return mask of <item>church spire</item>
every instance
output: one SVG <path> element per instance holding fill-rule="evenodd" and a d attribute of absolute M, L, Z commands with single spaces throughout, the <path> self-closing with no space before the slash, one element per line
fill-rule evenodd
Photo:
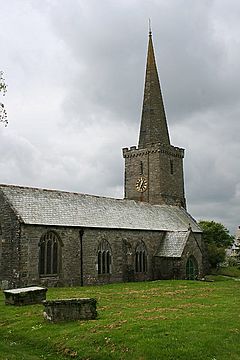
<path fill-rule="evenodd" d="M 149 38 L 147 60 L 145 80 L 145 85 L 143 101 L 141 124 L 140 130 L 139 141 L 139 148 L 145 148 L 155 144 L 160 143 L 167 145 L 170 145 L 170 141 L 169 136 L 164 106 L 163 102 L 155 59 L 152 38 L 152 33 L 151 28 L 149 23 Z"/>

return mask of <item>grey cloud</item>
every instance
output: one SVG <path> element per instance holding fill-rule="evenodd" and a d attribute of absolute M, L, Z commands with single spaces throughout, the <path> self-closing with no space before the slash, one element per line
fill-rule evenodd
<path fill-rule="evenodd" d="M 238 169 L 240 149 L 239 143 L 240 117 L 239 94 L 239 23 L 240 5 L 237 0 L 223 0 L 213 1 L 171 0 L 145 1 L 69 0 L 21 1 L 3 2 L 0 17 L 6 31 L 1 33 L 0 38 L 5 50 L 1 59 L 9 85 L 7 100 L 10 124 L 8 130 L 0 129 L 0 150 L 7 155 L 1 158 L 0 165 L 1 182 L 12 182 L 33 186 L 39 186 L 121 197 L 123 180 L 123 164 L 121 148 L 136 144 L 140 119 L 147 44 L 147 20 L 151 16 L 155 50 L 173 145 L 186 148 L 185 172 L 187 197 L 189 209 L 196 218 L 206 218 L 220 220 L 233 231 L 239 222 L 239 206 L 240 173 Z"/>

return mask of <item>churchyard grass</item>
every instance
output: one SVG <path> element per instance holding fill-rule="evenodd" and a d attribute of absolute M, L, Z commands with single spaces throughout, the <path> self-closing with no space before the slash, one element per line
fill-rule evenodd
<path fill-rule="evenodd" d="M 240 279 L 240 268 L 236 266 L 230 266 L 226 267 L 221 267 L 217 270 L 212 270 L 212 274 L 216 275 L 220 275 L 232 277 L 239 277 Z"/>
<path fill-rule="evenodd" d="M 232 280 L 214 282 L 188 281 L 161 281 L 137 283 L 129 283 L 77 288 L 56 288 L 48 289 L 47 299 L 82 297 L 95 297 L 98 302 L 98 319 L 90 321 L 81 321 L 57 324 L 47 323 L 43 318 L 43 305 L 35 305 L 18 307 L 4 304 L 4 296 L 1 294 L 0 311 L 0 360 L 71 359 L 130 359 L 199 360 L 240 360 L 240 281 Z"/>

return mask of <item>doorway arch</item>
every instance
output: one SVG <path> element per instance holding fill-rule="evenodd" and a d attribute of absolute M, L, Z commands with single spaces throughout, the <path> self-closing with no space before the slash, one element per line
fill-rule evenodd
<path fill-rule="evenodd" d="M 198 264 L 196 260 L 193 256 L 190 256 L 187 261 L 186 266 L 186 279 L 189 280 L 196 280 L 198 276 Z"/>

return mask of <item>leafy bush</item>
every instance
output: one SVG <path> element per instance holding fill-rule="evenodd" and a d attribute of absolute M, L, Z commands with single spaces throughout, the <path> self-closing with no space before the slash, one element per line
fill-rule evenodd
<path fill-rule="evenodd" d="M 207 254 L 209 263 L 211 268 L 217 268 L 220 264 L 224 262 L 226 255 L 226 249 L 232 245 L 234 241 L 234 236 L 230 235 L 229 230 L 224 227 L 221 223 L 217 223 L 212 221 L 201 220 L 199 224 L 203 231 L 203 239 L 206 245 Z"/>

